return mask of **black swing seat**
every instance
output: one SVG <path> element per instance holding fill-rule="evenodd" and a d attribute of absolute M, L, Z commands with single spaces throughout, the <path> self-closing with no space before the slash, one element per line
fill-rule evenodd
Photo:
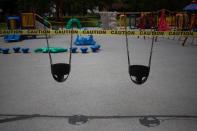
<path fill-rule="evenodd" d="M 132 81 L 137 84 L 139 85 L 144 83 L 145 81 L 146 83 L 147 78 L 148 78 L 150 70 L 150 67 L 142 65 L 130 65 L 129 68 L 129 73 Z"/>
<path fill-rule="evenodd" d="M 63 82 L 67 79 L 70 72 L 70 64 L 64 63 L 55 63 L 57 64 L 52 64 L 51 67 L 51 72 L 54 79 L 58 82 Z"/>

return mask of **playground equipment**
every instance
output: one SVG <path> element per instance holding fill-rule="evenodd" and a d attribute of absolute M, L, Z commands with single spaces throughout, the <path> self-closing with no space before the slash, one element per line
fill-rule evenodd
<path fill-rule="evenodd" d="M 176 17 L 175 12 L 169 12 L 167 16 L 166 14 L 166 20 L 171 30 L 172 29 L 175 27 L 176 23 Z"/>
<path fill-rule="evenodd" d="M 20 47 L 13 47 L 14 53 L 20 53 Z"/>
<path fill-rule="evenodd" d="M 165 9 L 160 9 L 162 10 L 157 11 L 159 17 L 157 27 L 157 31 L 170 31 L 172 27 L 170 27 L 170 25 L 167 20 L 166 18 L 168 17 L 166 17 L 167 15 L 165 14 L 169 13 L 167 14 L 172 14 L 174 13 L 170 11 Z M 155 41 L 157 41 L 158 37 L 157 35 L 155 38 Z M 170 23 L 172 23 L 171 21 Z"/>
<path fill-rule="evenodd" d="M 197 5 L 196 0 L 192 0 L 192 1 L 189 5 L 185 6 L 184 10 L 186 11 L 190 11 L 195 12 L 197 9 Z"/>
<path fill-rule="evenodd" d="M 52 56 L 51 57 L 51 53 L 49 50 L 48 53 L 50 62 L 51 70 L 52 77 L 53 77 L 55 81 L 59 82 L 63 82 L 66 81 L 69 76 L 71 68 L 72 52 L 72 50 L 70 50 L 69 55 L 69 62 L 67 63 L 53 63 Z M 47 34 L 45 35 L 46 39 L 47 46 L 48 50 L 50 48 L 48 39 L 48 35 Z M 71 49 L 72 49 L 73 37 L 73 33 L 72 34 L 71 32 L 70 48 Z M 73 27 L 72 28 L 72 32 L 73 32 Z"/>
<path fill-rule="evenodd" d="M 170 10 L 163 9 L 156 12 L 131 12 L 119 13 L 120 19 L 119 17 L 120 22 L 120 26 L 124 25 L 123 23 L 127 20 L 123 20 L 126 19 L 124 15 L 128 16 L 129 20 L 129 25 L 130 29 L 133 29 L 138 28 L 140 30 L 151 29 L 151 30 L 155 29 L 162 30 L 167 30 L 167 27 L 175 26 L 175 17 L 174 12 L 168 11 Z"/>
<path fill-rule="evenodd" d="M 39 15 L 33 12 L 29 13 L 21 13 L 21 21 L 22 29 L 51 29 L 52 27 L 51 23 Z"/>
<path fill-rule="evenodd" d="M 141 13 L 137 13 L 141 16 L 135 19 L 137 20 L 136 25 L 140 30 L 151 29 L 151 30 L 156 28 L 156 18 L 157 20 L 155 13 L 153 12 L 139 12 Z M 137 17 L 137 14 L 134 16 Z"/>
<path fill-rule="evenodd" d="M 80 28 L 78 29 L 82 28 L 81 24 L 79 20 L 80 19 L 75 18 L 71 18 L 68 22 L 66 26 L 66 29 L 71 29 L 73 26 L 73 24 L 76 24 L 77 28 Z"/>
<path fill-rule="evenodd" d="M 80 49 L 82 53 L 88 53 L 87 50 L 88 52 L 88 48 L 86 47 L 81 47 Z"/>
<path fill-rule="evenodd" d="M 155 24 L 156 22 L 155 17 L 155 13 L 153 12 L 122 12 L 118 13 L 119 15 L 119 25 L 122 29 L 126 24 L 127 26 L 127 16 L 129 19 L 129 21 L 128 21 L 130 29 L 135 29 L 137 28 L 142 30 L 143 29 L 151 29 L 155 28 Z"/>
<path fill-rule="evenodd" d="M 90 47 L 93 53 L 94 51 L 94 53 L 97 52 L 100 48 L 101 46 L 97 44 L 95 45 L 94 45 Z"/>
<path fill-rule="evenodd" d="M 93 37 L 93 35 L 88 35 L 87 37 L 83 36 L 81 36 L 77 35 L 77 37 L 74 43 L 76 43 L 74 44 L 79 46 L 80 45 L 95 45 L 96 43 L 96 42 Z"/>
<path fill-rule="evenodd" d="M 21 13 L 21 15 L 19 16 L 8 16 L 7 19 L 7 28 L 10 29 L 44 29 L 44 27 L 49 28 L 51 28 L 51 23 L 46 20 L 37 14 L 33 13 Z M 17 41 L 15 42 L 22 40 L 26 38 L 28 38 L 29 35 L 20 35 L 14 34 L 16 35 L 6 35 L 4 38 L 4 40 L 8 42 L 12 42 Z M 36 38 L 36 35 L 31 35 L 32 38 Z"/>
<path fill-rule="evenodd" d="M 77 35 L 76 39 L 75 40 L 74 44 L 78 46 L 90 46 L 90 47 L 92 51 L 92 52 L 96 52 L 98 49 L 99 51 L 100 45 L 97 44 L 93 37 L 93 35 L 83 36 Z M 86 47 L 81 47 L 80 49 L 82 53 L 87 53 L 88 48 Z M 75 49 L 73 53 L 77 52 L 75 51 Z"/>
<path fill-rule="evenodd" d="M 182 13 L 177 13 L 176 16 L 176 30 L 178 31 L 182 31 L 184 27 L 184 18 Z"/>
<path fill-rule="evenodd" d="M 90 47 L 92 51 L 92 52 L 96 52 L 97 50 L 96 46 L 92 46 Z"/>
<path fill-rule="evenodd" d="M 145 13 L 143 12 L 141 12 L 138 25 L 138 29 L 141 31 L 145 30 L 146 28 L 146 20 Z M 145 35 L 144 38 L 145 40 Z M 139 39 L 139 36 L 138 37 Z"/>
<path fill-rule="evenodd" d="M 3 48 L 2 51 L 3 54 L 9 54 L 9 48 Z"/>
<path fill-rule="evenodd" d="M 99 51 L 101 46 L 97 44 L 93 45 L 91 45 L 90 48 L 92 51 L 93 52 L 95 53 L 96 51 L 97 53 L 98 49 Z M 87 53 L 88 49 L 87 45 L 86 47 L 80 47 L 81 52 L 83 53 Z M 70 51 L 72 51 L 72 53 L 77 53 L 78 48 L 77 47 L 74 47 L 70 48 Z"/>
<path fill-rule="evenodd" d="M 192 0 L 192 3 L 188 5 L 183 9 L 188 12 L 189 16 L 189 24 L 190 22 L 189 29 L 190 31 L 194 30 L 195 31 L 197 27 L 197 11 L 196 13 L 197 9 L 197 5 L 196 0 Z M 184 46 L 188 38 L 189 37 L 185 37 L 185 38 L 182 44 Z M 193 37 L 192 44 L 194 40 L 194 39 Z"/>
<path fill-rule="evenodd" d="M 137 27 L 137 21 L 136 23 L 137 19 L 137 15 L 136 14 L 132 14 L 130 15 L 129 16 L 129 25 L 130 29 L 136 29 Z"/>
<path fill-rule="evenodd" d="M 70 51 L 73 53 L 77 53 L 77 49 L 79 49 L 77 47 L 74 47 L 70 48 Z"/>
<path fill-rule="evenodd" d="M 117 12 L 99 12 L 99 14 L 101 18 L 101 23 L 102 21 L 101 27 L 104 29 L 116 29 L 117 27 L 117 22 L 116 18 L 117 16 Z"/>
<path fill-rule="evenodd" d="M 11 17 L 7 17 L 7 28 L 10 29 L 21 29 L 20 18 L 17 16 L 13 16 Z M 22 40 L 22 36 L 20 35 L 19 35 L 15 34 L 17 35 L 8 35 L 4 36 L 4 40 L 8 42 L 16 42 Z"/>
<path fill-rule="evenodd" d="M 167 24 L 166 16 L 165 12 L 167 11 L 164 9 L 163 9 L 158 12 L 162 12 L 161 13 L 158 24 L 158 31 L 169 31 L 170 29 L 170 27 L 168 23 Z"/>
<path fill-rule="evenodd" d="M 131 80 L 132 81 L 136 84 L 140 85 L 141 84 L 145 83 L 147 81 L 150 71 L 151 62 L 153 49 L 154 40 L 154 36 L 152 37 L 152 41 L 149 60 L 148 66 L 144 65 L 131 65 L 130 59 L 129 46 L 128 42 L 127 29 L 125 28 L 126 31 L 125 36 L 126 41 L 127 55 L 128 61 L 129 73 Z"/>
<path fill-rule="evenodd" d="M 180 12 L 181 13 L 177 13 L 175 16 L 176 19 L 175 28 L 176 31 L 188 31 L 189 29 L 189 18 L 188 13 L 187 15 L 184 11 L 184 13 Z M 182 40 L 180 39 L 184 36 L 180 36 L 178 40 Z"/>
<path fill-rule="evenodd" d="M 155 23 L 155 17 L 153 12 L 151 12 L 147 14 L 147 20 L 146 29 L 152 29 L 150 30 L 155 29 L 156 29 L 156 23 L 155 25 L 156 21 Z"/>
<path fill-rule="evenodd" d="M 34 50 L 34 52 L 39 53 L 48 53 L 49 52 L 54 53 L 58 53 L 67 52 L 67 49 L 65 48 L 56 47 L 52 47 L 48 48 L 44 47 L 42 48 L 38 48 Z"/>
<path fill-rule="evenodd" d="M 36 29 L 36 22 L 35 13 L 21 13 L 21 23 L 22 29 Z M 33 35 L 30 37 L 35 38 L 36 38 L 36 35 Z M 26 35 L 23 37 L 28 38 L 28 36 Z"/>
<path fill-rule="evenodd" d="M 35 13 L 21 13 L 21 24 L 23 29 L 35 29 L 36 27 L 36 22 Z"/>
<path fill-rule="evenodd" d="M 101 46 L 101 45 L 96 44 L 95 46 L 97 50 L 99 50 Z"/>
<path fill-rule="evenodd" d="M 126 20 L 127 18 L 126 14 L 122 14 L 120 15 L 119 16 L 119 27 L 124 29 L 126 24 L 127 24 Z"/>
<path fill-rule="evenodd" d="M 193 0 L 191 4 L 185 7 L 184 10 L 187 11 L 190 16 L 190 24 L 191 28 L 195 28 L 195 27 L 197 24 L 197 18 L 196 20 L 197 16 L 197 5 L 196 0 Z"/>
<path fill-rule="evenodd" d="M 109 18 L 109 22 L 110 20 L 109 24 L 109 28 L 112 29 L 116 29 L 117 27 L 117 21 L 116 23 L 117 19 L 116 21 L 117 14 L 116 11 L 115 13 L 111 13 L 111 14 Z"/>
<path fill-rule="evenodd" d="M 8 29 L 20 29 L 21 28 L 20 19 L 18 16 L 8 16 L 7 19 L 7 25 Z"/>
<path fill-rule="evenodd" d="M 29 48 L 22 48 L 22 52 L 25 53 L 29 53 Z"/>
<path fill-rule="evenodd" d="M 22 36 L 20 35 L 16 35 L 18 34 L 14 35 L 8 35 L 4 36 L 4 40 L 8 42 L 16 42 L 22 40 Z"/>
<path fill-rule="evenodd" d="M 51 29 L 52 27 L 51 23 L 39 15 L 33 12 L 31 13 L 21 13 L 21 17 L 22 29 Z M 36 38 L 36 35 L 31 35 L 32 38 Z M 28 38 L 27 34 L 25 37 Z"/>
<path fill-rule="evenodd" d="M 70 51 L 69 60 L 69 62 L 67 63 L 56 63 L 54 64 L 52 60 L 51 52 L 49 50 L 48 52 L 50 61 L 51 69 L 51 73 L 55 81 L 59 82 L 63 82 L 66 81 L 70 73 L 71 65 L 72 51 Z M 49 49 L 50 48 L 48 40 L 48 36 L 46 35 L 47 48 Z M 72 44 L 73 34 L 71 34 L 71 37 L 70 48 L 72 48 Z"/>
<path fill-rule="evenodd" d="M 173 12 L 169 10 L 165 9 L 162 9 L 155 12 L 152 12 L 149 14 L 154 24 L 154 27 L 158 29 L 157 30 L 165 31 L 169 30 L 173 27 L 175 26 L 176 21 L 175 12 Z"/>
<path fill-rule="evenodd" d="M 146 23 L 146 19 L 145 14 L 144 12 L 141 12 L 139 20 L 138 29 L 139 27 L 140 31 L 145 29 L 146 25 L 145 27 Z"/>

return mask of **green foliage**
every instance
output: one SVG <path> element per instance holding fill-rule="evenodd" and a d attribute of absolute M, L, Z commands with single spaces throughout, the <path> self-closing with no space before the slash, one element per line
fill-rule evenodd
<path fill-rule="evenodd" d="M 55 8 L 56 9 L 56 13 L 55 15 L 57 18 L 68 15 L 86 15 L 87 13 L 87 9 L 90 9 L 92 12 L 95 7 L 99 6 L 100 11 L 101 10 L 105 9 L 111 11 L 115 9 L 111 6 L 115 3 L 121 4 L 124 5 L 120 8 L 116 9 L 116 11 L 155 11 L 159 10 L 163 8 L 174 11 L 181 11 L 187 4 L 191 3 L 191 0 L 73 0 L 23 0 L 0 0 L 0 8 L 7 12 L 11 11 L 12 13 L 18 11 L 26 11 L 26 12 L 30 11 L 34 11 L 39 14 L 42 15 L 45 13 L 52 14 L 51 8 Z"/>
<path fill-rule="evenodd" d="M 7 29 L 7 27 L 6 23 L 0 23 L 0 29 Z"/>
<path fill-rule="evenodd" d="M 18 10 L 25 11 L 23 12 L 28 12 L 32 11 L 39 12 L 39 14 L 43 14 L 50 11 L 51 1 L 52 0 L 17 0 L 17 4 Z"/>

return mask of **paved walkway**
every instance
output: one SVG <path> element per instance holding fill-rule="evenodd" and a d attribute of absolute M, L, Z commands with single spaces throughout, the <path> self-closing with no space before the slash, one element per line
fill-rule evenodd
<path fill-rule="evenodd" d="M 84 54 L 78 53 L 73 55 L 71 75 L 65 83 L 58 83 L 54 81 L 50 73 L 49 59 L 47 54 L 39 54 L 32 52 L 37 48 L 46 46 L 46 41 L 44 38 L 28 40 L 12 43 L 5 43 L 0 37 L 0 47 L 11 47 L 15 46 L 28 47 L 32 50 L 30 54 L 16 54 L 12 53 L 7 55 L 0 54 L 0 72 L 1 76 L 0 83 L 0 114 L 39 114 L 62 115 L 73 115 L 77 114 L 88 115 L 122 115 L 126 116 L 137 115 L 197 115 L 197 67 L 197 47 L 188 43 L 185 47 L 181 47 L 181 42 L 177 40 L 170 40 L 166 38 L 159 38 L 157 43 L 155 43 L 152 61 L 150 76 L 145 84 L 139 86 L 132 83 L 129 78 L 128 72 L 125 39 L 121 36 L 98 36 L 95 38 L 102 47 L 101 52 Z M 158 127 L 150 128 L 140 125 L 138 119 L 97 119 L 91 120 L 86 124 L 78 126 L 71 125 L 67 123 L 67 119 L 49 118 L 35 118 L 7 123 L 0 123 L 0 130 L 7 131 L 41 131 L 45 130 L 50 131 L 197 131 L 197 120 L 171 120 L 162 122 Z M 143 39 L 143 38 L 129 37 L 132 64 L 147 64 L 148 60 L 151 42 L 151 38 Z M 69 41 L 70 37 L 58 36 L 50 38 L 51 46 L 65 47 L 69 48 Z M 53 54 L 54 62 L 64 62 L 68 61 L 68 53 Z M 196 39 L 193 44 L 197 44 Z"/>

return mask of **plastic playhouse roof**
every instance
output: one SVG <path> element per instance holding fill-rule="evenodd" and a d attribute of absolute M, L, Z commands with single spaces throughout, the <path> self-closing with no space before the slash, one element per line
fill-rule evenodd
<path fill-rule="evenodd" d="M 197 10 L 197 5 L 196 1 L 192 1 L 192 3 L 188 5 L 184 8 L 184 10 L 189 11 L 193 11 Z"/>
<path fill-rule="evenodd" d="M 17 16 L 10 16 L 6 18 L 9 20 L 19 20 L 21 19 Z"/>

